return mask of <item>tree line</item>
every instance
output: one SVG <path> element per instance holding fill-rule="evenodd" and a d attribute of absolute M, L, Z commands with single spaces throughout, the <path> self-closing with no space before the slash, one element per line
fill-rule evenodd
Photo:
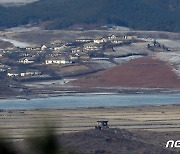
<path fill-rule="evenodd" d="M 18 7 L 10 7 L 8 8 L 0 7 L 0 28 L 8 27 L 12 27 L 25 24 L 32 23 L 38 23 L 49 22 L 45 26 L 46 29 L 57 29 L 66 28 L 75 24 L 113 24 L 121 26 L 125 26 L 136 29 L 149 30 L 158 30 L 165 31 L 180 32 L 180 5 L 179 0 L 50 0 L 41 0 L 24 6 Z"/>

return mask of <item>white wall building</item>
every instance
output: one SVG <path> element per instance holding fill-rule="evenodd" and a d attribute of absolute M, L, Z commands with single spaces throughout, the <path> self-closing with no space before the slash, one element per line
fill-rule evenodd
<path fill-rule="evenodd" d="M 71 64 L 72 62 L 73 61 L 62 59 L 47 59 L 45 62 L 46 65 L 55 64 Z"/>

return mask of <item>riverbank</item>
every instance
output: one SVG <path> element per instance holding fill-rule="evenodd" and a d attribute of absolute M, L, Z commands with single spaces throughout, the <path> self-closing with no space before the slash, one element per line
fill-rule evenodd
<path fill-rule="evenodd" d="M 160 106 L 154 106 L 122 107 L 110 107 L 88 108 L 66 109 L 42 109 L 20 110 L 1 110 L 0 115 L 0 130 L 8 134 L 10 138 L 20 139 L 26 137 L 32 133 L 35 129 L 40 131 L 44 123 L 48 123 L 56 130 L 58 134 L 61 133 L 67 133 L 76 132 L 84 130 L 93 129 L 96 124 L 96 120 L 101 119 L 105 119 L 109 121 L 110 128 L 116 128 L 132 130 L 145 130 L 159 132 L 180 132 L 180 118 L 179 120 L 180 106 L 178 105 L 164 105 Z"/>
<path fill-rule="evenodd" d="M 19 93 L 19 86 L 18 88 L 14 87 L 14 93 L 5 95 L 7 94 L 1 94 L 0 92 L 0 100 L 17 99 L 26 99 L 28 100 L 40 98 L 48 98 L 52 97 L 69 96 L 89 95 L 90 94 L 117 94 L 180 94 L 180 89 L 178 88 L 164 88 L 156 87 L 152 88 L 140 87 L 123 87 L 119 86 L 113 87 L 95 87 L 77 86 L 73 86 L 69 84 L 69 80 L 54 80 L 52 81 L 32 82 L 24 82 L 23 85 L 26 92 L 22 93 L 24 92 Z M 15 90 L 17 90 L 18 91 L 16 94 Z"/>

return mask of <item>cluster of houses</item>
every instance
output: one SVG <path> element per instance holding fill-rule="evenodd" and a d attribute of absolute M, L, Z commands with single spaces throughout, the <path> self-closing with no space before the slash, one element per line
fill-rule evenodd
<path fill-rule="evenodd" d="M 99 58 L 97 57 L 92 57 L 92 52 L 103 52 L 106 48 L 110 47 L 111 48 L 118 45 L 123 45 L 124 42 L 136 40 L 138 39 L 137 36 L 117 36 L 113 34 L 109 36 L 96 39 L 82 38 L 77 39 L 69 43 L 61 43 L 63 42 L 54 43 L 54 42 L 47 45 L 42 45 L 37 47 L 15 48 L 17 49 L 7 50 L 0 50 L 0 73 L 3 72 L 7 72 L 7 76 L 12 77 L 20 77 L 39 76 L 43 74 L 40 71 L 35 69 L 31 69 L 31 66 L 38 65 L 48 66 L 57 65 L 72 65 L 75 63 L 84 62 L 94 58 Z M 21 67 L 26 68 L 25 70 L 21 71 Z M 11 66 L 7 64 L 10 62 Z"/>
<path fill-rule="evenodd" d="M 0 64 L 0 79 L 2 76 L 15 77 L 30 77 L 34 76 L 32 77 L 38 76 L 42 74 L 40 71 L 36 70 L 32 69 L 34 70 L 29 70 L 31 69 L 21 71 L 17 69 L 12 69 L 10 66 L 6 65 Z"/>

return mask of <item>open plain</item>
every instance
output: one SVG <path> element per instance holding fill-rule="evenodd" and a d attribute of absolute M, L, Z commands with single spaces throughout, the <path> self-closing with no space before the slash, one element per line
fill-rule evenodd
<path fill-rule="evenodd" d="M 159 132 L 180 132 L 180 121 L 179 116 L 180 110 L 180 106 L 170 105 L 168 106 L 152 106 L 130 107 L 121 107 L 99 108 L 88 108 L 66 109 L 51 109 L 29 110 L 2 110 L 0 113 L 0 127 L 1 131 L 5 132 L 10 137 L 16 139 L 27 137 L 29 135 L 37 128 L 40 132 L 43 127 L 44 123 L 48 123 L 56 130 L 58 134 L 61 133 L 65 133 L 78 132 L 84 130 L 93 129 L 96 124 L 96 120 L 101 119 L 107 119 L 109 122 L 110 128 L 116 128 L 132 130 L 145 130 Z"/>

